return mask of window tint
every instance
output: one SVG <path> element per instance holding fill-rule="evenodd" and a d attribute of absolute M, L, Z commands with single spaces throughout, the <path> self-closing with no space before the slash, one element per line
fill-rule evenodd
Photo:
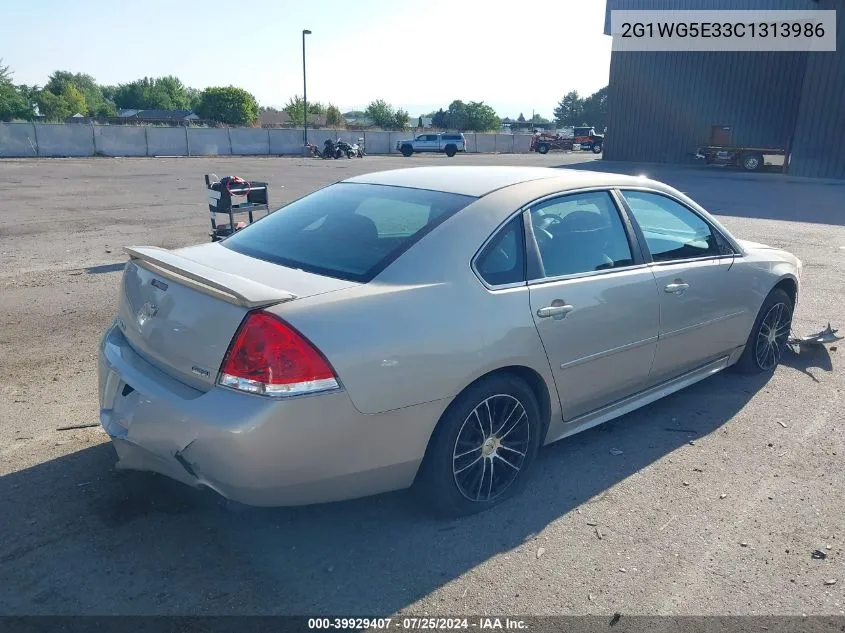
<path fill-rule="evenodd" d="M 522 216 L 519 215 L 502 228 L 494 239 L 490 241 L 478 258 L 476 268 L 483 279 L 489 284 L 493 286 L 525 281 L 525 261 Z"/>
<path fill-rule="evenodd" d="M 221 242 L 224 246 L 242 254 L 286 266 L 338 278 L 366 282 L 371 279 L 434 227 L 473 201 L 473 197 L 427 190 L 356 183 L 339 183 L 317 191 L 294 202 L 248 226 Z"/>
<path fill-rule="evenodd" d="M 453 135 L 445 134 L 441 137 L 445 140 L 459 140 L 457 141 L 463 140 L 462 136 L 458 135 Z"/>
<path fill-rule="evenodd" d="M 722 254 L 722 250 L 709 225 L 695 213 L 681 204 L 667 197 L 654 193 L 638 191 L 622 191 L 630 207 L 633 215 L 642 230 L 648 247 L 655 262 L 711 256 Z"/>
<path fill-rule="evenodd" d="M 532 225 L 546 277 L 552 277 L 628 266 L 633 263 L 630 247 L 625 229 L 617 209 L 608 192 L 591 192 L 580 194 L 573 194 L 547 201 L 531 209 Z"/>

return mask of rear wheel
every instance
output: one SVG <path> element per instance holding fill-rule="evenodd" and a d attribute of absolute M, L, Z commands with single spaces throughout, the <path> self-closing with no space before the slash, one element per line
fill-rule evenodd
<path fill-rule="evenodd" d="M 541 143 L 537 145 L 537 152 L 541 154 L 547 154 L 550 148 L 548 144 L 546 143 Z"/>
<path fill-rule="evenodd" d="M 594 143 L 592 147 L 592 151 L 594 154 L 598 154 L 602 152 L 602 144 L 600 143 Z"/>
<path fill-rule="evenodd" d="M 747 171 L 759 171 L 764 166 L 764 159 L 762 155 L 758 154 L 744 154 L 741 160 L 742 167 Z"/>
<path fill-rule="evenodd" d="M 791 322 L 793 310 L 793 301 L 783 289 L 776 288 L 768 295 L 759 312 L 746 344 L 745 349 L 737 364 L 737 369 L 745 373 L 765 373 L 772 372 L 780 361 L 786 348 L 791 328 Z"/>
<path fill-rule="evenodd" d="M 413 148 L 409 145 L 406 144 L 401 147 L 401 152 L 405 157 L 409 157 L 411 156 L 413 152 Z"/>
<path fill-rule="evenodd" d="M 447 145 L 445 148 L 445 152 L 448 157 L 454 157 L 457 152 L 457 147 L 454 145 Z"/>
<path fill-rule="evenodd" d="M 524 485 L 539 448 L 542 425 L 537 400 L 528 385 L 516 376 L 504 374 L 487 378 L 471 386 L 456 398 L 441 418 L 429 444 L 416 484 L 420 493 L 431 508 L 438 514 L 452 517 L 472 514 L 491 508 L 517 493 Z"/>

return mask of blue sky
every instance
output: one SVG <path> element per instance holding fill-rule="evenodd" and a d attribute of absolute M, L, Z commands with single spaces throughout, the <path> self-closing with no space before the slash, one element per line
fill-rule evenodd
<path fill-rule="evenodd" d="M 250 90 L 262 105 L 282 107 L 289 97 L 302 92 L 301 30 L 314 31 L 307 39 L 308 101 L 334 102 L 344 110 L 362 107 L 379 97 L 416 115 L 447 105 L 452 99 L 486 101 L 502 116 L 530 115 L 532 110 L 549 117 L 557 101 L 571 88 L 587 95 L 607 84 L 611 42 L 603 33 L 604 0 L 535 0 L 525 5 L 474 0 L 310 0 L 232 0 L 116 2 L 112 0 L 41 0 L 34 4 L 5 2 L 0 55 L 15 73 L 14 82 L 43 85 L 49 73 L 58 69 L 87 73 L 103 84 L 118 84 L 144 76 L 177 75 L 185 84 L 199 88 L 230 83 Z"/>

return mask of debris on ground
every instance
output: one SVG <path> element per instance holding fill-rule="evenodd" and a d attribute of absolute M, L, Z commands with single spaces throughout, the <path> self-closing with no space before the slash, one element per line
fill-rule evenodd
<path fill-rule="evenodd" d="M 688 486 L 690 485 L 688 481 L 683 481 L 683 486 Z"/>
<path fill-rule="evenodd" d="M 783 422 L 779 420 L 778 419 L 778 424 L 784 428 L 788 428 L 788 426 Z"/>
<path fill-rule="evenodd" d="M 823 560 L 827 558 L 827 554 L 824 551 L 817 549 L 811 553 L 811 558 L 819 560 Z"/>
<path fill-rule="evenodd" d="M 814 346 L 835 343 L 843 338 L 837 335 L 838 329 L 832 329 L 829 322 L 826 328 L 816 333 L 803 337 L 792 337 L 787 341 L 791 345 L 800 347 L 803 346 Z"/>
<path fill-rule="evenodd" d="M 91 428 L 100 426 L 100 423 L 88 423 L 84 424 L 74 425 L 59 427 L 55 430 L 60 431 L 64 431 Z"/>
<path fill-rule="evenodd" d="M 695 440 L 690 440 L 689 443 L 689 445 L 694 446 L 695 444 Z"/>
<path fill-rule="evenodd" d="M 603 535 L 599 528 L 596 525 L 595 529 L 596 535 L 599 540 L 601 540 L 603 539 Z"/>
<path fill-rule="evenodd" d="M 725 493 L 721 493 L 719 497 L 721 499 L 725 499 L 727 496 L 727 494 Z"/>
<path fill-rule="evenodd" d="M 541 558 L 544 554 L 545 552 L 545 548 L 543 547 L 539 547 L 536 552 L 536 557 L 537 559 Z"/>
<path fill-rule="evenodd" d="M 837 580 L 835 579 L 827 579 L 829 580 L 825 580 L 824 583 L 826 585 L 833 585 L 837 583 Z"/>
<path fill-rule="evenodd" d="M 588 595 L 588 600 L 590 601 L 594 601 L 595 599 L 595 598 L 594 594 L 590 593 Z"/>
<path fill-rule="evenodd" d="M 588 521 L 587 524 L 588 526 L 592 526 L 594 527 L 598 525 L 597 523 L 592 521 Z"/>
<path fill-rule="evenodd" d="M 610 454 L 616 456 L 622 455 L 623 453 L 623 451 L 619 449 L 613 448 L 610 449 Z"/>
<path fill-rule="evenodd" d="M 619 572 L 623 573 L 627 573 L 627 569 L 623 567 L 621 567 L 620 569 L 619 567 Z"/>

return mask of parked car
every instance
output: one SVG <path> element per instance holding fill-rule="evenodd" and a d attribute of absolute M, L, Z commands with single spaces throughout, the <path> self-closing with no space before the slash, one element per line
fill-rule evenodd
<path fill-rule="evenodd" d="M 463 133 L 431 133 L 427 134 L 420 134 L 415 139 L 403 140 L 398 141 L 395 148 L 405 156 L 408 157 L 417 152 L 435 152 L 444 153 L 451 157 L 457 153 L 466 151 L 466 141 Z"/>
<path fill-rule="evenodd" d="M 353 177 L 304 196 L 222 241 L 169 250 L 148 246 L 129 248 L 116 317 L 101 341 L 99 357 L 100 419 L 119 456 L 118 467 L 153 471 L 251 505 L 293 505 L 351 498 L 413 486 L 439 514 L 464 515 L 493 507 L 523 487 L 540 448 L 657 400 L 734 365 L 747 372 L 772 372 L 783 354 L 798 293 L 802 262 L 783 250 L 738 239 L 689 197 L 666 184 L 638 177 L 555 169 L 468 166 L 403 169 Z"/>

